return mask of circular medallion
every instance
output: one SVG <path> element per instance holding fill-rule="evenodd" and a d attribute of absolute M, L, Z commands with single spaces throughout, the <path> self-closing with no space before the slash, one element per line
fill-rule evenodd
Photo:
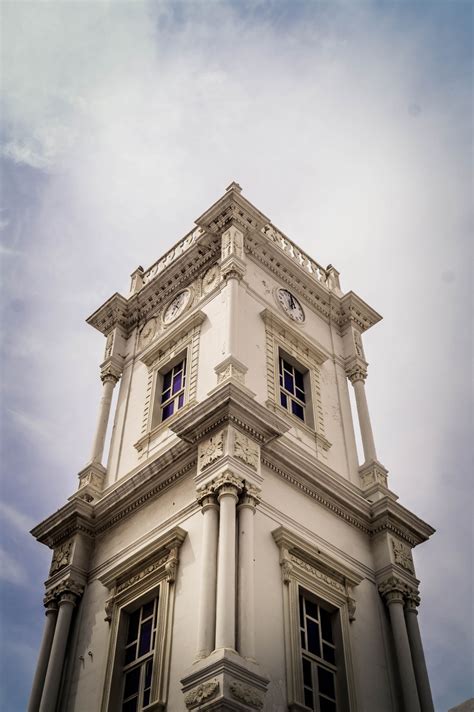
<path fill-rule="evenodd" d="M 218 280 L 219 274 L 219 269 L 217 265 L 214 265 L 206 272 L 204 276 L 202 281 L 203 291 L 206 294 L 212 291 Z"/>
<path fill-rule="evenodd" d="M 156 333 L 157 329 L 157 323 L 155 318 L 152 318 L 145 324 L 141 332 L 140 337 L 140 343 L 142 348 L 144 348 L 150 344 L 154 337 Z"/>
<path fill-rule="evenodd" d="M 191 294 L 190 290 L 186 289 L 176 295 L 167 306 L 163 314 L 163 324 L 169 324 L 175 320 L 184 312 L 190 301 Z"/>
<path fill-rule="evenodd" d="M 304 322 L 305 316 L 302 306 L 296 297 L 289 291 L 286 289 L 280 288 L 276 290 L 276 298 L 280 306 L 291 319 L 298 322 Z"/>

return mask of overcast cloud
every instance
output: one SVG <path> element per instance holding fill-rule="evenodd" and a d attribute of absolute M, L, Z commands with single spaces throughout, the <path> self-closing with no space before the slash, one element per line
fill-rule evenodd
<path fill-rule="evenodd" d="M 437 710 L 441 712 L 472 695 L 472 514 L 470 252 L 472 6 L 470 2 L 187 2 L 16 2 L 3 4 L 2 208 L 0 215 L 1 257 L 3 266 L 2 491 L 2 570 L 3 650 L 1 708 L 13 712 L 25 708 L 43 623 L 41 599 L 49 552 L 30 537 L 26 530 L 61 506 L 77 486 L 76 475 L 89 456 L 100 392 L 98 369 L 104 339 L 83 321 L 115 291 L 127 292 L 129 275 L 140 263 L 146 268 L 192 227 L 193 221 L 237 179 L 247 197 L 321 264 L 333 263 L 340 271 L 343 291 L 354 290 L 385 317 L 363 340 L 370 364 L 367 391 L 379 457 L 389 470 L 390 484 L 402 503 L 438 529 L 433 539 L 414 553 L 423 598 L 420 621 Z"/>

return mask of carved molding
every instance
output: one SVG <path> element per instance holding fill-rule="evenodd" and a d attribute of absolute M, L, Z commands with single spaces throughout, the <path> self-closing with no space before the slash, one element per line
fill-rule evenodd
<path fill-rule="evenodd" d="M 391 543 L 393 555 L 394 562 L 411 573 L 411 574 L 415 574 L 415 571 L 410 547 L 406 544 L 391 537 Z"/>
<path fill-rule="evenodd" d="M 264 696 L 253 688 L 238 681 L 232 681 L 229 686 L 231 696 L 250 707 L 257 709 L 262 709 L 264 704 Z"/>
<path fill-rule="evenodd" d="M 118 585 L 115 590 L 116 595 L 135 585 L 140 581 L 164 566 L 168 560 L 168 554 L 167 556 L 162 557 L 155 562 L 145 567 L 141 570 Z"/>
<path fill-rule="evenodd" d="M 199 468 L 201 471 L 205 469 L 214 462 L 224 456 L 224 431 L 221 431 L 213 435 L 199 444 L 198 449 L 198 456 Z"/>
<path fill-rule="evenodd" d="M 201 683 L 198 687 L 186 694 L 185 699 L 185 704 L 188 709 L 191 709 L 216 696 L 219 689 L 219 682 L 215 680 Z"/>
<path fill-rule="evenodd" d="M 233 446 L 233 453 L 234 457 L 242 461 L 252 469 L 256 471 L 258 470 L 260 458 L 260 449 L 257 443 L 239 431 L 235 431 Z"/>
<path fill-rule="evenodd" d="M 55 549 L 53 553 L 52 561 L 49 573 L 51 575 L 62 568 L 70 564 L 72 556 L 73 541 L 71 540 L 64 543 Z"/>

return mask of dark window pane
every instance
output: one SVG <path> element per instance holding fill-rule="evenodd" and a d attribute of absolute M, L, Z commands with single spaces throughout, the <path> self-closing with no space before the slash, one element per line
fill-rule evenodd
<path fill-rule="evenodd" d="M 182 407 L 184 403 L 184 393 L 181 393 L 178 398 L 178 409 Z"/>
<path fill-rule="evenodd" d="M 140 657 L 149 651 L 151 646 L 152 619 L 145 622 L 141 627 L 140 641 L 139 645 L 138 656 Z"/>
<path fill-rule="evenodd" d="M 304 392 L 297 388 L 296 387 L 295 395 L 296 393 L 296 397 L 304 403 L 305 401 L 305 396 Z"/>
<path fill-rule="evenodd" d="M 306 649 L 306 645 L 305 634 L 304 630 L 302 630 L 300 631 L 301 641 L 301 647 L 304 649 Z"/>
<path fill-rule="evenodd" d="M 280 372 L 279 380 L 281 388 L 283 385 L 283 377 Z"/>
<path fill-rule="evenodd" d="M 316 655 L 320 656 L 319 625 L 311 620 L 307 619 L 308 646 L 308 651 Z"/>
<path fill-rule="evenodd" d="M 128 629 L 127 644 L 132 642 L 136 640 L 138 636 L 138 627 L 139 623 L 140 609 L 139 609 L 133 613 L 129 616 L 129 624 Z"/>
<path fill-rule="evenodd" d="M 322 667 L 318 667 L 318 673 L 319 693 L 322 694 L 329 696 L 327 697 L 335 698 L 335 694 L 334 673 Z"/>
<path fill-rule="evenodd" d="M 308 599 L 305 599 L 306 614 L 317 620 L 318 620 L 318 607 L 315 603 Z"/>
<path fill-rule="evenodd" d="M 320 612 L 320 616 L 322 636 L 324 640 L 333 644 L 332 627 L 331 614 L 323 609 L 321 607 Z"/>
<path fill-rule="evenodd" d="M 137 710 L 137 704 L 138 698 L 136 697 L 124 703 L 122 707 L 122 712 L 136 712 Z"/>
<path fill-rule="evenodd" d="M 182 385 L 182 373 L 180 372 L 174 376 L 173 383 L 173 394 L 175 394 L 181 389 Z"/>
<path fill-rule="evenodd" d="M 153 600 L 143 606 L 142 611 L 142 620 L 144 620 L 149 617 L 152 616 L 154 607 L 154 600 Z"/>
<path fill-rule="evenodd" d="M 170 371 L 166 373 L 163 378 L 163 391 L 169 388 L 171 384 L 172 372 L 173 371 Z"/>
<path fill-rule="evenodd" d="M 145 671 L 145 681 L 144 685 L 145 689 L 148 689 L 151 685 L 152 670 L 153 664 L 153 659 L 151 659 L 146 662 Z"/>
<path fill-rule="evenodd" d="M 329 645 L 325 643 L 323 643 L 323 658 L 328 662 L 332 664 L 335 664 L 335 649 Z"/>
<path fill-rule="evenodd" d="M 299 607 L 300 621 L 300 625 L 303 626 L 304 626 L 304 621 L 303 602 L 303 597 L 301 594 L 299 597 Z"/>
<path fill-rule="evenodd" d="M 320 706 L 320 712 L 336 712 L 336 706 L 335 702 L 333 702 L 325 698 L 321 697 L 319 698 Z"/>
<path fill-rule="evenodd" d="M 145 689 L 143 696 L 143 705 L 144 707 L 148 705 L 150 701 L 150 689 L 146 690 Z"/>
<path fill-rule="evenodd" d="M 304 691 L 304 695 L 305 705 L 311 709 L 312 710 L 314 709 L 313 704 L 313 695 L 312 691 L 305 688 Z"/>
<path fill-rule="evenodd" d="M 174 401 L 172 401 L 165 406 L 164 405 L 162 420 L 166 419 L 172 415 L 174 411 Z"/>
<path fill-rule="evenodd" d="M 311 688 L 312 690 L 313 683 L 312 685 L 311 665 L 310 661 L 307 659 L 303 657 L 302 662 L 303 660 L 303 681 L 305 686 Z"/>
<path fill-rule="evenodd" d="M 136 643 L 133 644 L 126 648 L 125 653 L 125 657 L 124 664 L 126 665 L 134 661 L 136 657 Z"/>
<path fill-rule="evenodd" d="M 287 397 L 282 391 L 280 394 L 281 405 L 285 408 L 287 408 Z"/>
<path fill-rule="evenodd" d="M 293 367 L 285 360 L 283 360 L 283 365 L 285 370 L 291 373 L 293 372 Z"/>
<path fill-rule="evenodd" d="M 163 403 L 168 400 L 169 400 L 171 394 L 171 390 L 169 389 L 168 389 L 164 391 L 163 392 L 161 400 L 161 403 Z"/>
<path fill-rule="evenodd" d="M 125 699 L 137 693 L 138 693 L 140 678 L 140 667 L 136 667 L 126 673 L 125 679 L 124 696 Z"/>
<path fill-rule="evenodd" d="M 296 386 L 303 391 L 304 391 L 304 383 L 303 376 L 299 371 L 295 369 L 294 372 Z"/>
<path fill-rule="evenodd" d="M 294 391 L 294 388 L 293 377 L 285 371 L 284 378 L 284 385 L 286 389 L 287 390 L 291 393 L 295 392 Z"/>
<path fill-rule="evenodd" d="M 304 408 L 299 404 L 295 401 L 293 400 L 292 399 L 291 404 L 292 413 L 302 420 L 304 421 Z"/>

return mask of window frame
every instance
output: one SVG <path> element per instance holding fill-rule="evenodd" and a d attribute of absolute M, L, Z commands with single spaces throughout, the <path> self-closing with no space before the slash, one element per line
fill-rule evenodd
<path fill-rule="evenodd" d="M 116 712 L 122 709 L 125 678 L 124 672 L 126 639 L 130 614 L 142 606 L 158 597 L 155 647 L 153 653 L 153 668 L 151 685 L 150 704 L 138 710 L 153 712 L 165 709 L 167 700 L 169 683 L 169 673 L 176 578 L 179 556 L 179 549 L 187 534 L 181 527 L 174 527 L 171 531 L 146 546 L 143 551 L 117 564 L 98 578 L 109 589 L 110 595 L 106 602 L 106 620 L 110 622 L 109 643 L 101 712 Z"/>
<path fill-rule="evenodd" d="M 313 430 L 314 428 L 314 414 L 311 387 L 311 374 L 310 369 L 300 363 L 279 346 L 277 358 L 278 382 L 278 402 L 279 407 L 299 423 L 305 425 Z M 295 395 L 286 389 L 285 385 L 280 382 L 282 377 L 284 381 L 284 374 L 281 373 L 281 363 L 287 363 L 293 370 L 293 375 L 296 371 L 302 376 L 303 384 L 303 393 L 306 399 L 302 402 L 296 394 L 296 378 L 294 375 L 295 383 Z M 293 413 L 289 402 L 285 408 L 281 401 L 282 390 L 290 402 L 295 401 L 303 408 L 304 419 Z"/>
<path fill-rule="evenodd" d="M 338 712 L 358 712 L 350 640 L 350 622 L 355 616 L 355 602 L 353 596 L 353 589 L 364 577 L 315 546 L 285 527 L 280 527 L 271 533 L 280 551 L 280 564 L 282 576 L 283 598 L 284 633 L 286 656 L 286 675 L 288 708 L 289 712 L 308 712 L 312 709 L 304 704 L 304 693 L 299 601 L 300 590 L 306 594 L 334 616 L 336 622 L 333 626 L 336 650 Z"/>
<path fill-rule="evenodd" d="M 154 384 L 152 405 L 151 412 L 151 431 L 170 422 L 185 408 L 189 400 L 189 346 L 169 361 L 158 368 L 154 378 Z M 183 395 L 183 405 L 179 407 L 171 414 L 164 419 L 163 416 L 164 403 L 162 401 L 165 377 L 176 368 L 175 367 L 184 361 L 184 385 L 179 391 L 166 401 L 166 405 L 178 398 L 181 392 Z"/>

